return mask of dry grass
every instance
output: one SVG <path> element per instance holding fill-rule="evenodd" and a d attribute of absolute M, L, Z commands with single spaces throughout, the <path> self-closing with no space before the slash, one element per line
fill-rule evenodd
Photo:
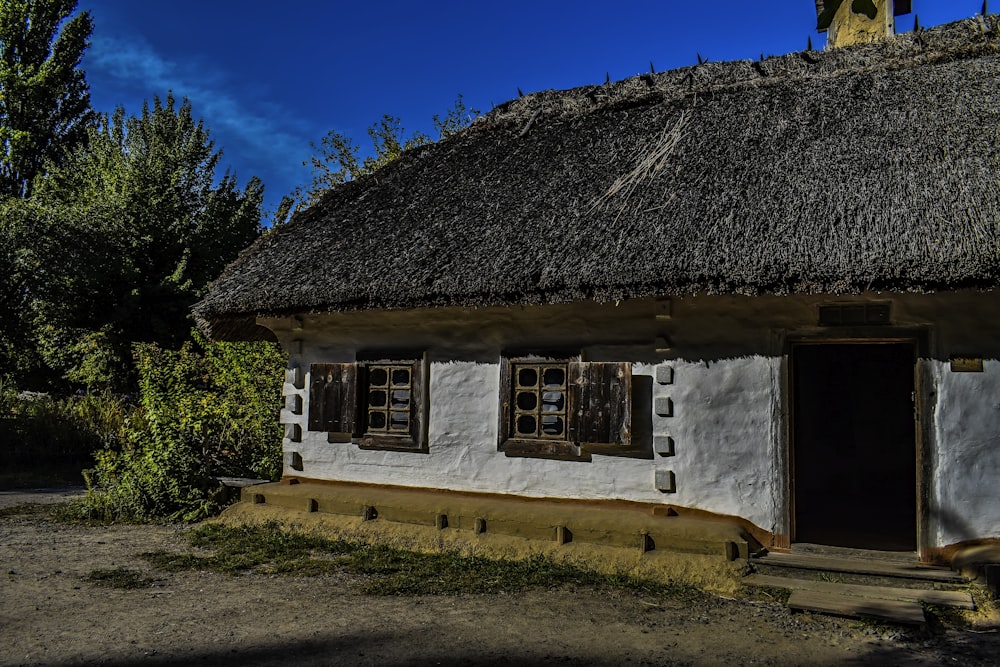
<path fill-rule="evenodd" d="M 512 562 L 529 562 L 542 558 L 556 566 L 567 566 L 623 581 L 645 581 L 668 586 L 677 586 L 726 595 L 737 594 L 745 567 L 737 562 L 728 562 L 718 556 L 663 551 L 640 554 L 638 550 L 577 543 L 562 545 L 510 536 L 491 534 L 474 535 L 466 531 L 378 521 L 363 521 L 358 518 L 330 514 L 306 513 L 275 506 L 239 503 L 227 509 L 217 521 L 232 527 L 276 522 L 311 536 L 351 543 L 358 543 L 426 554 L 449 554 L 456 557 L 479 558 Z"/>

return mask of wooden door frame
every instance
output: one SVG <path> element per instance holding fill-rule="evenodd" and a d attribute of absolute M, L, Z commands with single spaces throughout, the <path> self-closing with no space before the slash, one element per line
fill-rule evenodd
<path fill-rule="evenodd" d="M 793 349 L 800 345 L 870 344 L 891 343 L 911 345 L 914 353 L 913 374 L 914 383 L 913 400 L 915 412 L 914 445 L 916 484 L 916 548 L 921 560 L 928 558 L 928 548 L 925 541 L 928 527 L 929 487 L 931 480 L 929 444 L 933 411 L 927 409 L 928 393 L 927 381 L 923 376 L 920 360 L 928 357 L 930 346 L 930 330 L 925 327 L 901 327 L 879 326 L 875 327 L 811 328 L 806 331 L 786 332 L 783 338 L 784 373 L 782 401 L 785 415 L 784 441 L 783 451 L 785 458 L 784 466 L 785 534 L 775 535 L 775 547 L 788 549 L 794 541 L 795 532 L 794 397 L 794 372 Z"/>

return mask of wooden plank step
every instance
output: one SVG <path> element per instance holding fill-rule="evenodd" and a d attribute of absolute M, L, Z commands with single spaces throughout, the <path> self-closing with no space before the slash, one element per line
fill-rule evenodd
<path fill-rule="evenodd" d="M 968 579 L 947 568 L 922 564 L 915 562 L 904 562 L 831 557 L 817 554 L 769 553 L 756 561 L 762 565 L 834 572 L 903 578 L 946 583 L 968 583 Z"/>
<path fill-rule="evenodd" d="M 847 595 L 809 591 L 794 591 L 787 602 L 788 608 L 844 616 L 873 618 L 900 624 L 924 627 L 926 621 L 923 609 L 919 603 L 904 601 L 861 598 Z"/>
<path fill-rule="evenodd" d="M 271 480 L 261 479 L 219 476 L 210 478 L 221 486 L 241 488 L 257 485 L 269 483 Z"/>
<path fill-rule="evenodd" d="M 915 602 L 922 602 L 935 605 L 971 610 L 976 608 L 971 595 L 968 591 L 950 591 L 915 589 L 877 586 L 798 579 L 771 575 L 755 574 L 743 579 L 747 585 L 826 593 L 835 593 L 849 596 Z"/>

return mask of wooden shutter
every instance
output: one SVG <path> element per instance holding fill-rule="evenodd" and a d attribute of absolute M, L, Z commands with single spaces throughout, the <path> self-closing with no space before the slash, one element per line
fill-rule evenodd
<path fill-rule="evenodd" d="M 583 444 L 603 444 L 627 447 L 631 446 L 631 364 L 627 362 L 570 362 L 568 366 L 568 440 Z"/>
<path fill-rule="evenodd" d="M 358 415 L 358 373 L 357 365 L 353 363 L 315 364 L 310 366 L 311 379 L 309 401 L 308 430 L 313 431 L 324 431 L 334 433 L 357 433 L 359 424 Z"/>
<path fill-rule="evenodd" d="M 506 357 L 501 357 L 500 370 L 499 417 L 497 432 L 498 436 L 498 451 L 505 451 L 507 442 L 511 437 L 513 433 L 512 406 L 512 362 Z"/>
<path fill-rule="evenodd" d="M 413 448 L 423 448 L 424 404 L 424 370 L 422 361 L 418 360 L 412 364 L 411 377 L 410 432 Z"/>

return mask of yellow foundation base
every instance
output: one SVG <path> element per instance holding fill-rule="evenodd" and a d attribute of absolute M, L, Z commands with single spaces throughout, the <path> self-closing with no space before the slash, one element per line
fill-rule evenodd
<path fill-rule="evenodd" d="M 719 517 L 686 517 L 664 512 L 664 507 L 637 503 L 570 501 L 365 485 L 320 483 L 275 483 L 244 488 L 241 502 L 227 509 L 220 519 L 226 523 L 255 523 L 273 520 L 311 532 L 423 551 L 452 551 L 465 554 L 520 559 L 542 554 L 556 561 L 580 565 L 609 574 L 624 574 L 693 585 L 704 589 L 730 593 L 737 589 L 749 554 L 759 548 L 759 542 L 734 519 Z"/>

